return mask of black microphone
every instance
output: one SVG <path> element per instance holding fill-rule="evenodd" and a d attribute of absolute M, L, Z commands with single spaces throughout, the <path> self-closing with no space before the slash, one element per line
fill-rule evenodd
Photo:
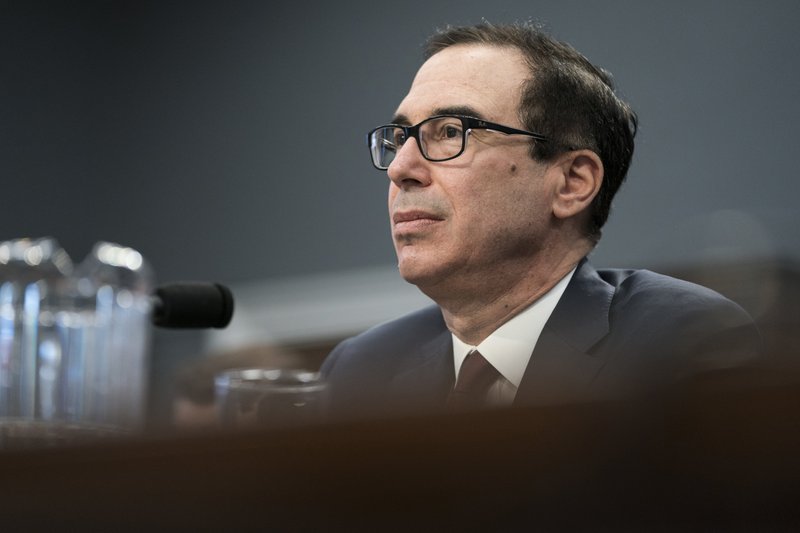
<path fill-rule="evenodd" d="M 151 318 L 152 322 L 157 326 L 168 328 L 224 328 L 229 324 L 233 314 L 234 306 L 232 293 L 228 288 L 220 284 L 204 282 L 182 282 L 157 287 L 153 295 L 153 312 Z"/>

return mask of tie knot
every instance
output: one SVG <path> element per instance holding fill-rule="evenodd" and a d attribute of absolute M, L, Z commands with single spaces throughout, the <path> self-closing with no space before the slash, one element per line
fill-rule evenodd
<path fill-rule="evenodd" d="M 491 387 L 502 375 L 475 349 L 467 355 L 461 366 L 456 383 L 448 399 L 448 407 L 454 410 L 459 410 L 467 408 L 475 408 L 485 404 L 486 396 Z"/>

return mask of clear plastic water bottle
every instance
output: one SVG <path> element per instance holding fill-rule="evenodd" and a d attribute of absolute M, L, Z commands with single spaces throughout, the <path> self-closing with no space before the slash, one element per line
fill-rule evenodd
<path fill-rule="evenodd" d="M 48 420 L 57 418 L 62 391 L 63 343 L 55 321 L 55 316 L 64 296 L 72 264 L 68 255 L 53 238 L 19 239 L 0 243 L 0 415 L 3 419 Z"/>
<path fill-rule="evenodd" d="M 63 319 L 71 325 L 69 349 L 67 408 L 70 418 L 82 423 L 131 429 L 138 429 L 143 422 L 147 396 L 148 358 L 150 350 L 150 328 L 151 296 L 154 283 L 152 271 L 140 253 L 130 248 L 107 242 L 98 242 L 88 256 L 77 268 L 73 277 L 73 308 Z"/>

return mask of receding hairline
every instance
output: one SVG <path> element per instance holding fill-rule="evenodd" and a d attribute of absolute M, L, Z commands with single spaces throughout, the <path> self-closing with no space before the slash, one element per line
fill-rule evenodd
<path fill-rule="evenodd" d="M 445 50 L 469 48 L 477 48 L 507 50 L 516 54 L 529 69 L 534 70 L 536 65 L 532 63 L 531 58 L 526 53 L 524 48 L 515 43 L 485 42 L 458 42 L 438 48 L 432 54 L 426 51 L 423 64 L 432 58 Z"/>

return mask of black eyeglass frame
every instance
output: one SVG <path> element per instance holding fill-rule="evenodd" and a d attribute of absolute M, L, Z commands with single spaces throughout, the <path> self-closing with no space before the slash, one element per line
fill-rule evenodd
<path fill-rule="evenodd" d="M 386 128 L 397 128 L 403 131 L 406 141 L 411 138 L 415 139 L 421 154 L 426 160 L 433 162 L 445 162 L 456 158 L 463 154 L 466 147 L 467 135 L 469 131 L 479 129 L 495 131 L 510 135 L 525 135 L 531 137 L 540 142 L 548 142 L 550 138 L 538 133 L 519 129 L 483 120 L 472 116 L 448 114 L 430 116 L 414 126 L 406 126 L 398 124 L 388 124 L 376 127 L 367 134 L 367 144 L 370 151 L 370 156 L 374 167 L 379 170 L 387 170 L 388 166 L 384 168 L 377 165 L 372 150 L 372 136 L 379 130 Z M 423 151 L 419 133 L 421 127 L 427 122 L 442 118 L 456 118 L 461 120 L 462 126 L 461 147 L 455 155 L 444 158 L 431 158 Z M 401 147 L 396 147 L 396 152 Z"/>

